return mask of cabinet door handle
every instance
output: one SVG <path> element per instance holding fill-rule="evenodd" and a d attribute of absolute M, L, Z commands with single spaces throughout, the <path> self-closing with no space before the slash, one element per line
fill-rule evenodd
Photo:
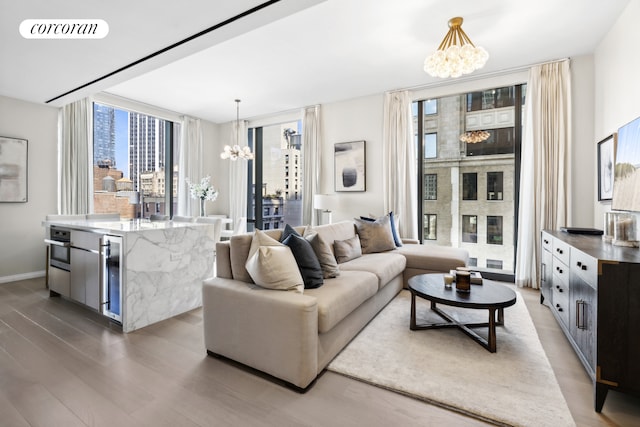
<path fill-rule="evenodd" d="M 576 327 L 579 329 L 587 329 L 586 322 L 586 315 L 585 317 L 586 312 L 585 310 L 586 302 L 583 300 L 576 300 Z"/>
<path fill-rule="evenodd" d="M 579 260 L 577 263 L 578 268 L 579 267 L 583 266 L 582 265 L 582 264 Z"/>
<path fill-rule="evenodd" d="M 561 249 L 557 248 L 556 250 L 559 254 L 563 254 L 563 251 Z"/>
<path fill-rule="evenodd" d="M 582 265 L 581 269 L 585 271 L 587 270 L 587 265 Z"/>
<path fill-rule="evenodd" d="M 544 242 L 545 244 L 549 244 L 549 241 L 545 239 Z"/>
<path fill-rule="evenodd" d="M 561 275 L 563 272 L 563 271 L 560 267 L 556 267 L 556 269 Z"/>

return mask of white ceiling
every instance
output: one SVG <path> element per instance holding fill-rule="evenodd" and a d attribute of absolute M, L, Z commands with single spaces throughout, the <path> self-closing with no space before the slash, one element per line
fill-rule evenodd
<path fill-rule="evenodd" d="M 56 107 L 100 90 L 180 113 L 195 116 L 219 123 L 235 119 L 235 98 L 242 99 L 241 118 L 255 117 L 397 89 L 441 84 L 441 80 L 427 75 L 422 69 L 425 56 L 436 49 L 447 30 L 447 21 L 456 15 L 464 18 L 463 28 L 475 44 L 484 47 L 490 54 L 488 64 L 474 76 L 514 69 L 541 62 L 592 53 L 630 0 L 540 0 L 532 1 L 490 0 L 282 0 L 256 13 L 110 77 L 49 103 Z M 260 4 L 266 0 L 235 0 L 231 1 L 187 0 L 181 2 L 157 0 L 64 1 L 0 0 L 0 95 L 42 103 L 88 83 L 148 55 Z M 18 27 L 22 20 L 35 18 L 89 18 L 105 20 L 111 29 L 103 40 L 26 40 L 19 35 Z"/>

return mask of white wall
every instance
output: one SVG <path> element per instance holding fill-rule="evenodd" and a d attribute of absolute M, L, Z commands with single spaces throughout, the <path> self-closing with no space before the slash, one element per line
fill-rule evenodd
<path fill-rule="evenodd" d="M 640 57 L 637 53 L 637 46 L 640 41 L 640 28 L 637 24 L 637 19 L 640 14 L 640 2 L 630 1 L 616 23 L 598 46 L 594 54 L 595 72 L 594 120 L 595 126 L 595 141 L 599 141 L 618 130 L 623 125 L 640 116 L 640 82 L 638 78 L 638 71 L 640 67 Z M 591 200 L 595 200 L 593 222 L 596 227 L 603 228 L 603 213 L 612 209 L 610 202 L 597 202 L 597 185 L 594 181 Z M 594 172 L 596 169 L 596 161 L 595 157 L 592 163 Z"/>
<path fill-rule="evenodd" d="M 57 212 L 57 109 L 10 98 L 0 96 L 0 136 L 28 139 L 28 201 L 24 203 L 0 203 L 0 234 L 3 243 L 0 247 L 0 282 L 24 279 L 44 274 L 46 261 L 44 239 L 44 229 L 41 224 L 47 214 Z"/>

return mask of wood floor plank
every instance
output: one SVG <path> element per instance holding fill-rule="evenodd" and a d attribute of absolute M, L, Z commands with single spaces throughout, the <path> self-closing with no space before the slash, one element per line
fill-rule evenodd
<path fill-rule="evenodd" d="M 120 427 L 137 426 L 175 426 L 196 427 L 249 425 L 254 426 L 397 425 L 416 426 L 435 425 L 458 426 L 482 426 L 483 422 L 327 371 L 307 393 L 299 394 L 226 361 L 205 355 L 202 328 L 202 309 L 197 309 L 128 334 L 123 334 L 120 327 L 96 313 L 62 298 L 49 298 L 42 279 L 29 280 L 0 285 L 0 426 L 76 425 Z M 547 307 L 540 306 L 538 291 L 521 290 L 577 426 L 623 426 L 640 425 L 640 399 L 610 391 L 601 415 L 592 410 L 592 384 Z"/>

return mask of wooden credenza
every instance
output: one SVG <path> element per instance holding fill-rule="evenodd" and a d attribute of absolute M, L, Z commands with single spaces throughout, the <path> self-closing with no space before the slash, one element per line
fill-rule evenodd
<path fill-rule="evenodd" d="M 640 250 L 636 248 L 624 248 L 605 243 L 600 236 L 576 235 L 558 231 L 544 230 L 541 236 L 541 302 L 550 307 L 555 317 L 594 383 L 595 411 L 601 412 L 608 390 L 612 389 L 627 393 L 640 394 Z"/>

